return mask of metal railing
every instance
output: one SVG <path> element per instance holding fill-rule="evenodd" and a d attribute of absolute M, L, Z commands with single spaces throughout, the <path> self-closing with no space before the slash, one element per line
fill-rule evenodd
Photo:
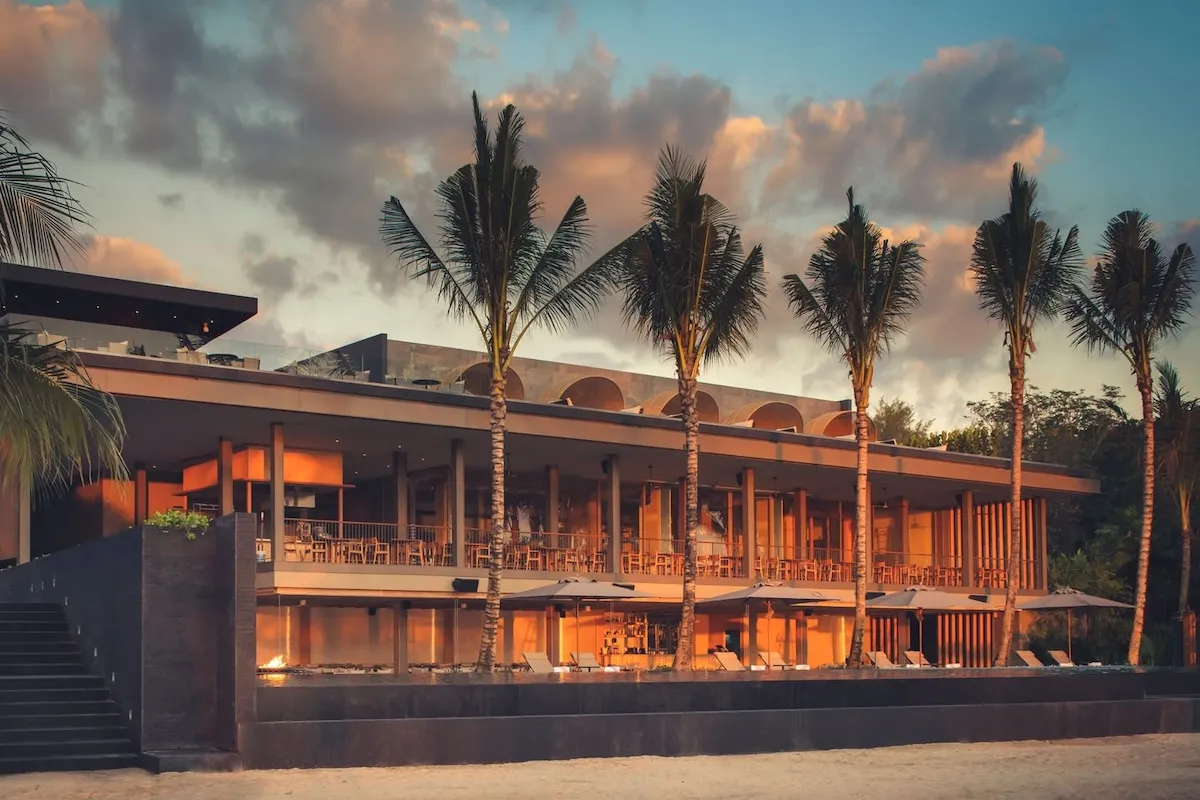
<path fill-rule="evenodd" d="M 653 539 L 641 538 L 625 548 L 621 554 L 621 570 L 623 574 L 636 575 L 683 576 L 684 564 L 683 543 L 670 539 Z M 696 546 L 696 560 L 697 578 L 737 578 L 743 576 L 743 561 L 737 553 L 722 540 L 699 539 Z"/>
<path fill-rule="evenodd" d="M 580 533 L 570 534 L 520 533 L 506 532 L 504 546 L 504 569 L 516 571 L 540 571 L 579 574 L 609 572 L 606 537 Z M 490 529 L 467 529 L 464 546 L 466 562 L 464 568 L 488 569 L 490 561 L 489 546 Z"/>
<path fill-rule="evenodd" d="M 905 552 L 892 552 L 884 551 L 873 553 L 873 573 L 872 578 L 875 583 L 908 586 L 963 586 L 963 573 L 961 559 L 957 557 L 938 554 Z"/>
<path fill-rule="evenodd" d="M 1004 557 L 987 557 L 974 559 L 974 586 L 981 588 L 1007 588 L 1008 559 Z M 1018 588 L 1032 588 L 1037 582 L 1037 575 L 1040 568 L 1040 562 L 1028 559 L 1023 559 L 1018 562 Z"/>
<path fill-rule="evenodd" d="M 847 560 L 843 550 L 826 548 L 802 548 L 784 546 L 756 547 L 755 560 L 755 575 L 763 580 L 778 581 L 822 582 L 853 582 L 853 564 Z"/>
<path fill-rule="evenodd" d="M 454 549 L 446 529 L 440 527 L 386 523 L 288 519 L 284 521 L 284 560 L 295 562 L 421 566 L 454 566 Z"/>

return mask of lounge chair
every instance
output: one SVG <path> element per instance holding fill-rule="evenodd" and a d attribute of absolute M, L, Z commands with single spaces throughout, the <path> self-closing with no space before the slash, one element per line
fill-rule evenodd
<path fill-rule="evenodd" d="M 903 651 L 903 655 L 908 664 L 915 667 L 932 667 L 933 665 L 927 659 L 922 652 L 909 650 L 910 651 Z"/>
<path fill-rule="evenodd" d="M 744 671 L 745 669 L 738 656 L 734 653 L 726 651 L 713 652 L 713 655 L 722 669 L 728 671 Z"/>
<path fill-rule="evenodd" d="M 552 674 L 556 671 L 554 666 L 545 653 L 531 653 L 527 652 L 522 654 L 525 662 L 533 673 L 538 674 Z"/>
<path fill-rule="evenodd" d="M 1047 653 L 1057 667 L 1072 667 L 1076 666 L 1069 656 L 1064 651 L 1052 650 Z"/>
<path fill-rule="evenodd" d="M 866 653 L 868 659 L 876 668 L 894 668 L 895 664 L 890 659 L 884 651 L 871 651 Z"/>
<path fill-rule="evenodd" d="M 589 672 L 594 671 L 604 671 L 604 666 L 598 662 L 593 653 L 587 652 L 577 654 L 573 653 L 569 654 L 577 669 Z"/>
<path fill-rule="evenodd" d="M 768 669 L 778 669 L 782 670 L 791 669 L 792 665 L 786 662 L 777 652 L 772 651 L 767 653 L 758 653 L 759 658 Z"/>
<path fill-rule="evenodd" d="M 1032 651 L 1026 650 L 1017 650 L 1016 655 L 1023 663 L 1027 667 L 1041 668 L 1045 666 L 1035 655 Z"/>

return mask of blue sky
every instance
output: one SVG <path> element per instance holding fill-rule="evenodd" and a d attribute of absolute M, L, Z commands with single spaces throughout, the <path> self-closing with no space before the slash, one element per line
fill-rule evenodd
<path fill-rule="evenodd" d="M 1000 6 L 938 0 L 826 2 L 755 0 L 734 4 L 703 0 L 276 0 L 262 3 L 95 0 L 43 3 L 0 0 L 0 102 L 21 130 L 86 187 L 79 193 L 95 218 L 86 270 L 258 295 L 262 318 L 238 336 L 317 349 L 375 333 L 471 348 L 473 334 L 432 312 L 432 300 L 397 276 L 374 232 L 380 202 L 394 192 L 425 225 L 433 225 L 432 184 L 463 157 L 468 143 L 466 101 L 473 88 L 491 105 L 512 99 L 530 120 L 529 152 L 543 172 L 549 214 L 580 192 L 588 201 L 600 239 L 618 237 L 633 225 L 658 147 L 670 140 L 710 159 L 710 184 L 742 218 L 748 238 L 764 242 L 771 277 L 802 268 L 820 230 L 837 220 L 850 182 L 881 224 L 925 243 L 931 274 L 920 321 L 878 370 L 876 397 L 903 395 L 945 425 L 959 421 L 965 402 L 1006 386 L 1000 337 L 976 309 L 962 274 L 977 221 L 1001 211 L 1007 168 L 1020 158 L 1042 181 L 1041 207 L 1059 224 L 1080 224 L 1083 248 L 1091 254 L 1107 218 L 1133 205 L 1150 213 L 1168 240 L 1200 239 L 1200 108 L 1194 86 L 1200 71 L 1200 15 L 1175 2 L 1010 2 Z M 752 357 L 709 373 L 711 380 L 824 397 L 847 396 L 843 369 L 801 337 L 775 299 Z M 533 337 L 522 354 L 662 373 L 669 367 L 607 315 L 570 337 Z M 1132 392 L 1127 367 L 1070 351 L 1059 327 L 1044 331 L 1030 376 L 1036 385 L 1094 390 L 1113 382 Z M 1193 333 L 1167 351 L 1193 385 L 1200 383 L 1200 337 Z"/>

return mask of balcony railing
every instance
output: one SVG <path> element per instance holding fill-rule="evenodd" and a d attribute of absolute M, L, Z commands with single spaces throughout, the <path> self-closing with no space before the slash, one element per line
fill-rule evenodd
<path fill-rule="evenodd" d="M 291 562 L 425 566 L 454 566 L 454 550 L 447 528 L 417 525 L 400 526 L 394 523 L 380 523 L 290 519 L 284 521 L 284 560 Z"/>
<path fill-rule="evenodd" d="M 757 548 L 755 570 L 760 578 L 773 581 L 848 582 L 853 581 L 853 564 L 845 560 L 845 554 L 841 549 L 809 548 L 805 558 L 795 548 L 774 546 Z"/>
<path fill-rule="evenodd" d="M 505 533 L 504 552 L 504 569 L 516 571 L 539 571 L 578 574 L 609 572 L 607 553 L 607 538 L 585 533 L 565 534 L 527 533 L 510 531 Z M 488 544 L 490 529 L 467 529 L 465 543 L 466 568 L 488 569 L 490 560 Z"/>
<path fill-rule="evenodd" d="M 1008 559 L 1003 557 L 975 558 L 975 585 L 984 588 L 1007 588 Z M 1036 575 L 1041 563 L 1033 560 L 1024 559 L 1018 562 L 1018 588 L 1030 588 L 1039 583 Z"/>
<path fill-rule="evenodd" d="M 874 583 L 908 586 L 941 586 L 950 587 L 963 585 L 963 575 L 961 561 L 958 557 L 925 553 L 883 551 L 874 553 L 873 578 Z"/>

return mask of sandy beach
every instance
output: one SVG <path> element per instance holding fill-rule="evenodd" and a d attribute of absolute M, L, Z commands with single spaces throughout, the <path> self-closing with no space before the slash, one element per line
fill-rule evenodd
<path fill-rule="evenodd" d="M 328 798 L 442 800 L 529 800 L 539 798 L 588 797 L 661 798 L 665 800 L 729 800 L 733 798 L 842 798 L 919 797 L 923 800 L 986 798 L 1054 799 L 1063 798 L 1164 800 L 1196 797 L 1200 786 L 1200 735 L 1167 735 L 1109 739 L 931 746 L 719 757 L 611 759 L 484 766 L 251 772 L 152 776 L 139 771 L 31 775 L 0 778 L 0 796 L 7 800 L 141 800 L 152 798 L 187 800 L 324 800 Z"/>

